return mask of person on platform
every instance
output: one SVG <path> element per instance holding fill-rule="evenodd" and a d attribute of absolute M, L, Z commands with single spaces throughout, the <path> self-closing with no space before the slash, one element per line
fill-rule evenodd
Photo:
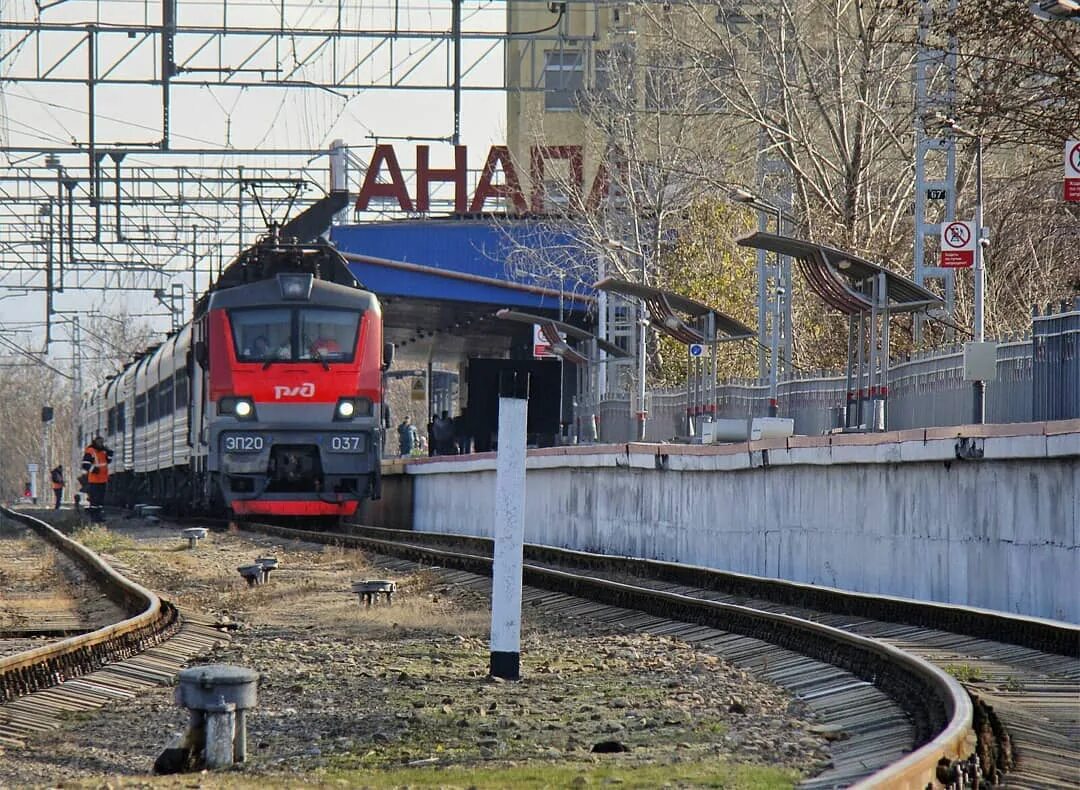
<path fill-rule="evenodd" d="M 97 523 L 104 523 L 103 507 L 106 487 L 109 475 L 109 470 L 108 466 L 113 457 L 113 451 L 105 445 L 103 438 L 99 435 L 94 437 L 90 444 L 85 448 L 81 466 L 86 478 L 85 488 L 89 501 L 88 511 L 91 521 Z"/>
<path fill-rule="evenodd" d="M 471 438 L 469 432 L 469 427 L 465 408 L 461 413 L 453 418 L 452 422 L 453 426 L 454 441 L 457 449 L 458 454 L 469 454 L 471 451 Z"/>
<path fill-rule="evenodd" d="M 435 419 L 432 427 L 432 431 L 435 444 L 435 454 L 440 455 L 447 455 L 456 454 L 456 448 L 454 444 L 454 439 L 453 424 L 450 418 L 447 410 L 443 410 L 438 418 Z"/>
<path fill-rule="evenodd" d="M 411 417 L 406 415 L 397 428 L 399 440 L 399 447 L 401 456 L 406 457 L 411 455 L 413 449 L 416 444 L 417 435 L 416 428 L 411 423 Z"/>
<path fill-rule="evenodd" d="M 55 499 L 54 510 L 60 510 L 63 492 L 65 483 L 62 465 L 58 465 L 50 472 L 51 484 L 54 494 Z"/>

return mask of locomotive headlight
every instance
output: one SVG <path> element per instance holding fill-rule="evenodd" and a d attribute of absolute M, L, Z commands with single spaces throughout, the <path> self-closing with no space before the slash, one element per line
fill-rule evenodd
<path fill-rule="evenodd" d="M 338 402 L 335 408 L 334 417 L 335 421 L 344 421 L 351 420 L 355 417 L 370 417 L 372 414 L 372 401 L 367 398 L 341 398 Z"/>
<path fill-rule="evenodd" d="M 244 397 L 229 396 L 221 399 L 218 404 L 218 414 L 223 415 L 233 416 L 240 420 L 246 420 L 255 419 L 255 411 L 253 401 L 248 397 Z"/>
<path fill-rule="evenodd" d="M 310 300 L 313 282 L 313 275 L 309 273 L 284 273 L 277 276 L 282 300 Z"/>

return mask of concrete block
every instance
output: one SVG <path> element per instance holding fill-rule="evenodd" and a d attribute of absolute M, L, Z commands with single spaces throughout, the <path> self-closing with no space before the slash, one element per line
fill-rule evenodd
<path fill-rule="evenodd" d="M 1075 433 L 1067 433 L 1055 435 L 1051 434 L 1046 437 L 1046 453 L 1048 457 L 1076 456 L 1080 456 L 1080 432 Z"/>
<path fill-rule="evenodd" d="M 904 442 L 900 444 L 900 457 L 902 462 L 955 461 L 955 437 L 947 440 L 930 440 L 922 442 Z"/>
<path fill-rule="evenodd" d="M 988 437 L 983 440 L 984 459 L 993 459 L 1045 458 L 1047 453 L 1047 437 L 1040 435 L 1025 435 L 1023 436 L 995 437 Z"/>

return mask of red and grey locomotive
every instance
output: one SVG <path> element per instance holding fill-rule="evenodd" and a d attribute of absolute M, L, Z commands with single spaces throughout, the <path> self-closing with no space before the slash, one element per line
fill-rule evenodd
<path fill-rule="evenodd" d="M 179 510 L 228 510 L 237 515 L 334 517 L 354 514 L 361 499 L 379 497 L 381 429 L 382 373 L 393 349 L 383 347 L 381 311 L 376 296 L 360 287 L 335 249 L 324 243 L 287 245 L 271 237 L 251 248 L 231 264 L 197 305 L 193 322 L 141 357 L 84 399 L 80 440 L 100 432 L 115 452 L 109 486 L 110 501 L 131 504 L 142 499 L 171 504 Z"/>

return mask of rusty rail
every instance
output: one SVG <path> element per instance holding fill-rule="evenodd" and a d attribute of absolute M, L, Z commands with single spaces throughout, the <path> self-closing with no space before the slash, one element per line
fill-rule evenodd
<path fill-rule="evenodd" d="M 97 581 L 104 594 L 131 616 L 127 619 L 94 631 L 0 659 L 0 704 L 32 692 L 58 685 L 68 679 L 88 674 L 110 663 L 128 658 L 170 637 L 180 626 L 180 618 L 174 606 L 140 585 L 121 576 L 96 554 L 39 519 L 0 506 L 0 514 L 27 526 L 77 564 Z"/>

